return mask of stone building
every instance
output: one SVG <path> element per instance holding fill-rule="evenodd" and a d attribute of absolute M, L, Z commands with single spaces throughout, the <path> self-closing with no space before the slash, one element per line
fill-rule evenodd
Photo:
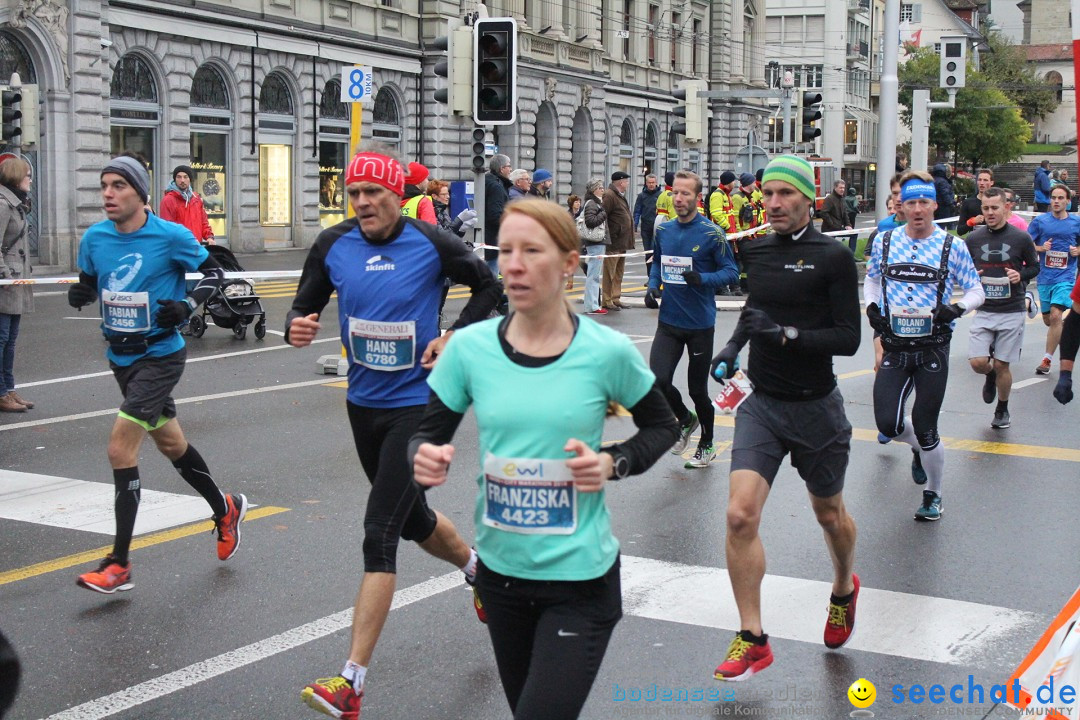
<path fill-rule="evenodd" d="M 350 152 L 351 105 L 341 102 L 340 74 L 346 65 L 372 66 L 375 98 L 362 104 L 360 135 L 395 145 L 404 157 L 426 163 L 436 178 L 468 181 L 472 125 L 451 119 L 432 95 L 445 81 L 432 72 L 442 53 L 431 48 L 432 40 L 447 33 L 447 22 L 473 12 L 515 17 L 519 24 L 519 120 L 490 130 L 489 139 L 519 167 L 551 169 L 558 199 L 582 190 L 588 177 L 626 169 L 637 192 L 643 172 L 689 167 L 714 178 L 728 166 L 767 111 L 749 102 L 715 101 L 710 142 L 692 145 L 671 133 L 674 88 L 688 78 L 711 80 L 716 88 L 762 87 L 764 0 L 645 0 L 558 2 L 551 0 L 491 0 L 485 9 L 473 0 L 180 0 L 168 4 L 141 0 L 0 0 L 0 78 L 15 72 L 40 88 L 40 142 L 21 148 L 36 170 L 32 249 L 40 269 L 70 270 L 74 265 L 79 235 L 101 218 L 98 172 L 109 155 L 126 149 L 140 153 L 152 166 L 152 203 L 157 206 L 175 164 L 192 165 L 217 237 L 235 250 L 250 251 L 309 245 L 321 228 L 344 218 L 343 170 Z"/>

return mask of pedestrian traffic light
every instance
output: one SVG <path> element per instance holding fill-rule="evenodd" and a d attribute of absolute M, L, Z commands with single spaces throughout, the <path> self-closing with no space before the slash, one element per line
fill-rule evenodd
<path fill-rule="evenodd" d="M 507 125 L 516 122 L 517 112 L 516 71 L 517 37 L 517 24 L 513 18 L 483 18 L 476 21 L 474 28 L 474 50 L 473 55 L 474 77 L 473 87 L 474 103 L 473 109 L 474 119 L 477 124 Z"/>
<path fill-rule="evenodd" d="M 671 129 L 678 134 L 684 134 L 687 142 L 700 142 L 704 139 L 706 119 L 706 99 L 700 93 L 704 91 L 704 85 L 699 81 L 689 81 L 684 83 L 684 87 L 674 91 L 674 97 L 681 102 L 673 111 L 674 115 L 684 118 L 686 122 L 677 122 L 673 124 Z"/>
<path fill-rule="evenodd" d="M 471 164 L 474 172 L 479 173 L 483 172 L 487 162 L 486 153 L 486 131 L 482 128 L 477 127 L 472 132 L 472 157 Z"/>
<path fill-rule="evenodd" d="M 950 89 L 961 88 L 965 86 L 966 70 L 966 41 L 964 37 L 958 36 L 954 37 L 941 37 L 940 70 L 939 86 L 943 88 Z"/>
<path fill-rule="evenodd" d="M 21 96 L 20 111 L 20 127 L 21 131 L 20 140 L 23 146 L 35 144 L 39 141 L 39 104 L 38 85 L 23 85 L 20 89 Z"/>
<path fill-rule="evenodd" d="M 21 141 L 21 104 L 22 96 L 19 89 L 0 85 L 0 143 L 10 145 L 19 145 Z"/>
<path fill-rule="evenodd" d="M 434 70 L 436 75 L 447 78 L 447 86 L 434 91 L 434 99 L 438 102 L 447 104 L 449 117 L 468 116 L 472 110 L 472 93 L 473 71 L 472 67 L 473 39 L 473 27 L 466 25 L 459 25 L 449 30 L 448 35 L 437 38 L 432 44 L 435 48 L 447 51 L 446 58 L 436 63 Z"/>
<path fill-rule="evenodd" d="M 796 143 L 811 142 L 823 133 L 820 127 L 815 127 L 814 123 L 822 118 L 820 106 L 822 99 L 821 93 L 816 91 L 805 91 L 796 93 L 797 100 L 796 117 Z"/>

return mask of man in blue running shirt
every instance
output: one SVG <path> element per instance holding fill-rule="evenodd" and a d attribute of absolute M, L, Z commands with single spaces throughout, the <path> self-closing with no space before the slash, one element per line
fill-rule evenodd
<path fill-rule="evenodd" d="M 1061 338 L 1063 312 L 1072 305 L 1069 296 L 1077 275 L 1077 258 L 1080 254 L 1080 219 L 1068 213 L 1072 193 L 1065 185 L 1058 185 L 1049 191 L 1050 212 L 1035 217 L 1028 226 L 1028 232 L 1034 243 L 1040 259 L 1040 271 L 1036 280 L 1043 322 L 1048 327 L 1044 355 L 1035 371 L 1037 375 L 1049 374 L 1053 357 Z"/>
<path fill-rule="evenodd" d="M 694 429 L 700 424 L 700 440 L 694 456 L 684 464 L 687 469 L 707 467 L 716 454 L 713 439 L 714 410 L 708 391 L 708 372 L 711 359 L 715 321 L 715 289 L 738 282 L 738 268 L 723 231 L 698 212 L 698 200 L 702 187 L 702 180 L 693 172 L 677 171 L 673 180 L 672 196 L 677 222 L 664 223 L 657 228 L 653 244 L 654 254 L 645 301 L 647 307 L 660 310 L 657 329 L 650 355 L 650 366 L 680 425 L 680 437 L 670 452 L 682 455 Z M 687 377 L 689 394 L 695 405 L 696 413 L 686 408 L 680 393 L 671 382 L 685 347 L 689 355 Z M 662 284 L 664 289 L 662 306 L 657 302 Z"/>

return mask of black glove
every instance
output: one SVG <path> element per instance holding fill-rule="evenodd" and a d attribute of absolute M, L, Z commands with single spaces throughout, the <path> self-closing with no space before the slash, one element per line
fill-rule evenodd
<path fill-rule="evenodd" d="M 161 328 L 170 328 L 178 326 L 186 322 L 192 311 L 191 308 L 186 301 L 164 300 L 158 300 L 158 304 L 162 306 L 157 312 L 155 316 L 155 322 Z"/>
<path fill-rule="evenodd" d="M 866 314 L 872 329 L 880 333 L 884 333 L 890 330 L 888 319 L 881 314 L 880 309 L 876 303 L 869 303 L 866 308 Z"/>
<path fill-rule="evenodd" d="M 658 302 L 659 292 L 652 289 L 648 289 L 645 294 L 644 301 L 645 306 L 650 309 L 659 309 L 659 304 Z"/>
<path fill-rule="evenodd" d="M 1073 399 L 1072 380 L 1072 371 L 1060 371 L 1058 383 L 1053 391 L 1053 396 L 1063 405 L 1068 403 Z"/>
<path fill-rule="evenodd" d="M 948 305 L 940 305 L 935 308 L 932 313 L 932 319 L 934 323 L 941 324 L 948 324 L 960 317 L 964 310 L 956 303 Z"/>
<path fill-rule="evenodd" d="M 71 307 L 81 310 L 81 308 L 89 305 L 93 303 L 97 300 L 97 293 L 94 288 L 85 283 L 78 282 L 69 286 L 68 293 L 68 302 Z"/>
<path fill-rule="evenodd" d="M 697 287 L 702 285 L 702 278 L 700 273 L 692 270 L 683 273 L 682 277 L 688 286 L 693 286 Z"/>
<path fill-rule="evenodd" d="M 710 375 L 717 381 L 723 384 L 725 380 L 732 378 L 739 368 L 738 361 L 739 348 L 736 343 L 730 342 L 713 358 L 710 369 Z"/>
<path fill-rule="evenodd" d="M 744 307 L 739 322 L 752 335 L 777 344 L 782 343 L 782 327 L 773 321 L 764 311 L 754 308 Z"/>

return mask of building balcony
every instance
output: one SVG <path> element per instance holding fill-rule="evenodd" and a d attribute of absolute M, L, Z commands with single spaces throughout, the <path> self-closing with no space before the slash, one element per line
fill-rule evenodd
<path fill-rule="evenodd" d="M 869 52 L 869 45 L 866 41 L 855 43 L 848 43 L 846 53 L 848 62 L 864 61 L 868 60 Z"/>
<path fill-rule="evenodd" d="M 870 9 L 870 0 L 847 0 L 847 9 L 850 14 L 869 13 Z"/>

